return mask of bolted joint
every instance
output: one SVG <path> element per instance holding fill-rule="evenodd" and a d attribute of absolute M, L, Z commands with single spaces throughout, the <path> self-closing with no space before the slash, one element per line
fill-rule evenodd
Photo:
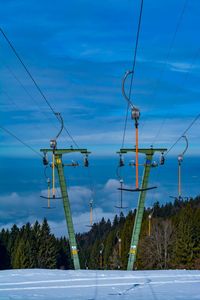
<path fill-rule="evenodd" d="M 119 163 L 119 167 L 123 167 L 124 165 L 124 159 L 123 159 L 121 154 L 120 153 Z"/>
<path fill-rule="evenodd" d="M 178 155 L 178 159 L 177 157 L 179 163 L 181 163 L 183 160 L 183 155 Z"/>
<path fill-rule="evenodd" d="M 160 159 L 160 165 L 164 165 L 165 161 L 164 153 L 162 151 Z"/>
<path fill-rule="evenodd" d="M 88 156 L 87 153 L 84 159 L 84 167 L 89 167 L 89 163 Z"/>
<path fill-rule="evenodd" d="M 56 157 L 56 162 L 57 166 L 58 164 L 62 164 L 62 161 L 60 157 Z"/>
<path fill-rule="evenodd" d="M 79 166 L 79 163 L 76 161 L 72 160 L 71 166 L 75 168 L 75 167 Z"/>
<path fill-rule="evenodd" d="M 53 140 L 50 140 L 50 148 L 55 149 L 56 149 L 57 145 L 57 141 L 55 139 L 51 139 Z"/>
<path fill-rule="evenodd" d="M 153 167 L 157 167 L 158 165 L 159 164 L 155 161 L 153 161 L 151 165 Z"/>
<path fill-rule="evenodd" d="M 48 165 L 48 160 L 47 153 L 44 153 L 43 160 L 43 165 L 46 166 Z"/>
<path fill-rule="evenodd" d="M 138 121 L 140 117 L 140 113 L 139 109 L 136 108 L 132 108 L 131 113 L 132 120 L 133 118 L 138 125 Z"/>
<path fill-rule="evenodd" d="M 136 166 L 136 164 L 134 160 L 133 160 L 129 162 L 129 166 Z"/>

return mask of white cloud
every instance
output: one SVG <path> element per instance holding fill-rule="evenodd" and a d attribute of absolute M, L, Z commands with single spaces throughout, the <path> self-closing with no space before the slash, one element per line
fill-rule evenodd
<path fill-rule="evenodd" d="M 73 217 L 73 225 L 74 223 L 75 232 L 80 233 L 89 231 L 90 229 L 89 224 L 90 226 L 90 215 L 89 211 L 84 213 L 80 213 L 74 216 Z M 53 233 L 57 236 L 68 236 L 67 228 L 66 226 L 66 222 L 63 218 L 63 220 L 59 222 L 55 222 L 49 221 L 49 224 Z M 115 213 L 103 211 L 101 208 L 94 208 L 93 213 L 93 223 L 96 223 L 100 221 L 103 217 L 107 220 L 109 219 L 112 221 L 115 215 Z"/>
<path fill-rule="evenodd" d="M 13 191 L 13 193 L 0 197 L 0 205 L 1 209 L 0 211 L 1 227 L 10 228 L 15 223 L 19 226 L 27 222 L 33 223 L 37 220 L 41 220 L 46 216 L 49 222 L 53 232 L 57 235 L 66 234 L 66 223 L 64 218 L 64 214 L 62 200 L 51 201 L 51 206 L 56 208 L 48 211 L 42 209 L 42 206 L 46 206 L 46 199 L 41 199 L 39 193 L 35 193 L 28 195 L 21 195 Z M 110 178 L 104 185 L 98 185 L 93 205 L 93 222 L 99 222 L 103 217 L 106 219 L 110 218 L 112 220 L 117 210 L 113 208 L 116 203 L 116 199 L 118 198 L 119 192 L 117 189 L 120 183 L 115 179 Z M 69 186 L 68 191 L 72 212 L 73 220 L 76 232 L 82 232 L 90 230 L 86 225 L 89 225 L 90 213 L 89 206 L 89 202 L 92 196 L 92 191 L 84 186 Z M 42 190 L 41 195 L 47 195 L 47 190 Z M 60 190 L 57 188 L 57 195 L 60 195 Z"/>
<path fill-rule="evenodd" d="M 47 217 L 53 232 L 57 235 L 62 235 L 67 234 L 63 208 L 62 199 L 56 201 L 52 200 L 51 205 L 56 208 L 52 210 L 43 210 L 42 207 L 46 205 L 46 200 L 40 198 L 39 192 L 27 194 L 26 195 L 14 192 L 0 197 L 0 227 L 11 227 L 15 223 L 20 226 L 28 222 L 33 223 L 37 220 L 42 221 L 44 217 Z M 103 184 L 97 184 L 95 187 L 95 195 L 93 195 L 91 190 L 85 186 L 69 186 L 68 188 L 73 220 L 76 232 L 83 232 L 89 230 L 89 227 L 85 226 L 89 224 L 89 201 L 94 196 L 94 206 L 93 210 L 94 222 L 100 221 L 102 217 L 111 219 L 112 221 L 114 215 L 119 213 L 119 210 L 114 207 L 120 203 L 120 192 L 117 190 L 119 186 L 119 181 L 114 178 L 110 178 Z M 152 206 L 155 201 L 159 201 L 163 202 L 170 201 L 169 195 L 176 195 L 177 191 L 177 183 L 175 178 L 163 180 L 159 181 L 158 176 L 163 177 L 165 172 L 172 173 L 172 164 L 167 164 L 166 160 L 166 165 L 162 168 L 152 169 L 149 185 L 158 186 L 158 189 L 147 192 L 146 206 Z M 135 209 L 137 205 L 138 193 L 123 192 L 123 205 L 128 208 L 124 211 L 125 215 L 128 210 Z M 134 174 L 130 168 L 125 166 L 124 173 L 124 187 L 134 187 Z M 195 195 L 196 187 L 196 182 L 187 186 L 185 182 L 183 183 L 184 195 Z M 48 190 L 43 190 L 41 195 L 46 195 Z M 173 171 L 176 175 L 176 168 L 173 164 Z M 59 189 L 57 189 L 58 195 L 60 195 Z M 186 178 L 182 180 L 188 180 Z"/>
<path fill-rule="evenodd" d="M 173 71 L 186 73 L 187 72 L 190 70 L 191 64 L 184 62 L 168 62 L 168 64 L 171 70 Z"/>
<path fill-rule="evenodd" d="M 105 190 L 110 190 L 117 189 L 119 186 L 119 181 L 115 179 L 110 179 L 106 182 L 105 186 Z"/>

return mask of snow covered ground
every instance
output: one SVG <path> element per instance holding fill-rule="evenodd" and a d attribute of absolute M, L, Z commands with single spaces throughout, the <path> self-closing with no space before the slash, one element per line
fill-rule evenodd
<path fill-rule="evenodd" d="M 119 299 L 161 300 L 169 300 L 173 299 L 186 300 L 200 299 L 200 271 L 173 270 L 165 271 L 99 271 L 83 270 L 79 271 L 45 270 L 34 269 L 32 270 L 16 270 L 0 271 L 0 300 L 22 299 L 26 300 L 33 299 L 43 300 L 64 299 L 82 299 L 86 300 L 101 299 Z"/>

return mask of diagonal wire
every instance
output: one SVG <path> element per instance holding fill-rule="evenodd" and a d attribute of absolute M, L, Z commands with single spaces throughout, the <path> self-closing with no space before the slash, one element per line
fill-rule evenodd
<path fill-rule="evenodd" d="M 179 137 L 172 145 L 165 154 L 165 156 L 172 150 L 177 143 L 181 140 L 182 136 L 186 135 L 186 134 L 192 127 L 200 117 L 200 113 L 197 115 L 196 116 L 184 131 Z"/>
<path fill-rule="evenodd" d="M 190 65 L 184 79 L 182 83 L 182 86 L 186 87 L 185 86 L 191 74 L 191 71 L 196 62 L 197 59 L 200 53 L 200 48 L 198 48 L 197 52 L 196 52 Z M 161 124 L 159 129 L 156 135 L 152 144 L 153 145 L 154 145 L 158 138 L 163 127 L 165 123 L 167 118 L 168 112 L 167 112 L 164 117 Z"/>
<path fill-rule="evenodd" d="M 56 113 L 56 112 L 52 106 L 43 92 L 40 87 L 35 80 L 27 67 L 21 58 L 13 45 L 10 41 L 5 33 L 1 27 L 0 26 L 0 31 L 17 58 L 20 62 L 29 76 L 33 82 L 38 91 L 48 106 L 59 122 L 60 122 L 59 118 Z M 67 134 L 70 138 L 76 147 L 79 148 L 77 143 L 76 143 L 74 139 L 65 126 L 64 129 Z"/>
<path fill-rule="evenodd" d="M 43 110 L 41 110 L 41 109 L 34 97 L 33 97 L 29 91 L 26 87 L 13 71 L 11 68 L 4 63 L 2 62 L 3 64 L 6 68 L 10 74 L 18 83 L 22 88 L 24 91 L 28 96 L 34 103 L 38 108 L 38 109 L 41 113 L 42 114 L 47 118 L 49 122 L 51 122 L 54 127 L 57 128 L 52 122 L 51 120 Z"/>
<path fill-rule="evenodd" d="M 37 151 L 25 142 L 22 140 L 17 136 L 13 133 L 4 127 L 0 125 L 0 129 L 1 129 L 5 132 L 9 134 L 9 135 L 13 137 L 26 147 L 36 154 L 37 155 L 41 157 L 43 156 Z"/>
<path fill-rule="evenodd" d="M 134 50 L 133 61 L 132 68 L 132 72 L 130 85 L 129 90 L 129 100 L 131 97 L 133 82 L 134 73 L 135 69 L 136 61 L 138 47 L 139 39 L 141 24 L 142 17 L 143 5 L 143 0 L 141 0 L 140 11 L 138 23 L 136 38 Z M 125 118 L 124 129 L 123 133 L 122 144 L 121 148 L 123 148 L 124 147 L 125 137 L 127 125 L 128 116 L 129 104 L 127 104 L 126 114 Z"/>
<path fill-rule="evenodd" d="M 129 92 L 129 100 L 131 97 L 133 82 L 134 72 L 135 70 L 136 60 L 138 47 L 139 39 L 141 24 L 142 15 L 143 7 L 143 0 L 141 0 L 140 12 L 139 17 L 137 32 L 135 46 L 133 60 L 132 71 L 130 87 Z"/>

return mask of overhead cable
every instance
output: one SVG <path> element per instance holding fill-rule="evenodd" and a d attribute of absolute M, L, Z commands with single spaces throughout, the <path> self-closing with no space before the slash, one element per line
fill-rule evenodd
<path fill-rule="evenodd" d="M 129 91 L 129 100 L 131 97 L 132 89 L 134 73 L 135 72 L 135 68 L 137 55 L 138 45 L 140 32 L 142 16 L 143 8 L 143 0 L 141 0 L 140 11 L 138 22 L 136 38 L 134 50 L 133 60 L 132 69 L 131 79 Z M 125 140 L 126 129 L 127 127 L 128 114 L 129 108 L 129 104 L 127 104 L 126 114 L 125 119 L 124 129 L 123 133 L 122 144 L 121 148 L 123 148 Z"/>
<path fill-rule="evenodd" d="M 0 129 L 2 130 L 8 134 L 13 137 L 26 147 L 36 154 L 38 156 L 42 157 L 42 155 L 29 145 L 25 142 L 22 140 L 17 136 L 9 130 L 4 127 L 0 125 Z"/>
<path fill-rule="evenodd" d="M 174 147 L 181 139 L 182 137 L 186 135 L 186 134 L 192 127 L 200 117 L 200 114 L 198 114 L 192 121 L 184 131 L 179 137 L 172 145 L 168 150 L 165 155 L 166 156 Z"/>
<path fill-rule="evenodd" d="M 23 61 L 13 45 L 10 41 L 5 33 L 1 27 L 0 26 L 0 31 L 17 58 L 20 62 L 29 76 L 33 82 L 38 91 L 49 107 L 52 112 L 59 122 L 61 122 L 60 121 L 55 110 L 54 109 L 41 89 L 34 78 L 29 70 Z M 77 143 L 76 143 L 74 139 L 65 126 L 64 129 L 67 134 L 70 138 L 76 147 L 79 148 Z"/>

